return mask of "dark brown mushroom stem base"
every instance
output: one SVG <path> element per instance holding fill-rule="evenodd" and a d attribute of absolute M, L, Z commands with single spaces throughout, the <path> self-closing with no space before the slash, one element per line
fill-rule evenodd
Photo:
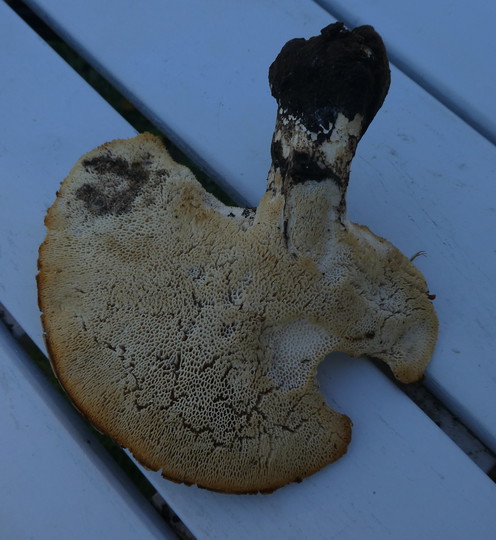
<path fill-rule="evenodd" d="M 99 429 L 133 452 L 139 462 L 172 480 L 229 493 L 271 492 L 287 483 L 303 479 L 344 455 L 351 438 L 351 420 L 327 406 L 316 383 L 317 366 L 329 352 L 338 351 L 382 358 L 402 383 L 420 378 L 432 354 L 437 336 L 437 321 L 422 274 L 392 244 L 347 219 L 345 197 L 350 165 L 357 143 L 383 101 L 390 80 L 387 59 L 380 37 L 368 26 L 349 31 L 339 24 L 325 28 L 317 38 L 290 41 L 270 69 L 270 85 L 279 105 L 268 188 L 256 211 L 225 206 L 202 188 L 189 170 L 173 161 L 159 140 L 149 134 L 105 144 L 81 158 L 63 184 L 46 218 L 47 238 L 40 248 L 38 284 L 43 326 L 54 372 L 78 409 Z"/>

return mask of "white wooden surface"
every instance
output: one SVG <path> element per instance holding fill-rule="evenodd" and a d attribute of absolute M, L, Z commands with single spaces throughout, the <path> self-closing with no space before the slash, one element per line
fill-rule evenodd
<path fill-rule="evenodd" d="M 85 540 L 91 538 L 141 539 L 174 538 L 174 534 L 150 506 L 133 495 L 133 486 L 107 455 L 100 451 L 97 442 L 78 416 L 62 398 L 54 393 L 48 382 L 14 341 L 4 327 L 0 324 L 0 423 L 2 435 L 0 450 L 0 479 L 1 493 L 0 516 L 0 538 L 7 540 L 45 540 L 70 538 Z"/>
<path fill-rule="evenodd" d="M 391 91 L 384 106 L 360 146 L 353 167 L 348 200 L 351 220 L 369 225 L 376 233 L 389 239 L 408 255 L 424 249 L 429 257 L 417 260 L 437 298 L 435 303 L 441 323 L 439 343 L 426 377 L 430 388 L 496 452 L 496 364 L 493 360 L 496 341 L 496 288 L 492 285 L 496 270 L 496 211 L 494 201 L 495 147 L 393 67 Z M 256 205 L 264 191 L 276 107 L 267 85 L 267 69 L 284 42 L 291 37 L 312 35 L 332 21 L 329 14 L 309 0 L 274 1 L 253 0 L 249 3 L 218 0 L 206 3 L 201 0 L 150 0 L 144 4 L 129 0 L 76 0 L 69 3 L 58 0 L 28 0 L 33 6 L 163 129 L 202 160 L 250 204 Z M 446 30 L 446 36 L 458 31 L 458 27 Z"/>
<path fill-rule="evenodd" d="M 449 439 L 367 361 L 336 356 L 323 365 L 318 378 L 330 403 L 351 416 L 355 424 L 350 452 L 341 461 L 297 485 L 288 486 L 269 496 L 228 496 L 170 483 L 155 473 L 146 474 L 198 538 L 461 538 L 494 538 L 495 486 Z M 313 34 L 330 21 L 312 2 L 251 2 L 247 7 L 217 0 L 204 9 L 203 3 L 187 2 L 131 2 L 83 3 L 47 2 L 79 42 L 88 31 L 86 47 L 97 42 L 94 53 L 120 81 L 153 116 L 181 139 L 232 184 L 253 205 L 263 193 L 275 107 L 267 91 L 266 69 L 283 42 L 290 37 Z M 489 439 L 494 436 L 490 413 L 478 415 L 482 409 L 494 409 L 494 381 L 489 384 L 494 334 L 489 322 L 494 309 L 489 288 L 491 252 L 475 225 L 456 214 L 471 207 L 489 228 L 495 224 L 489 210 L 489 184 L 472 183 L 489 175 L 494 149 L 395 70 L 392 93 L 366 139 L 354 167 L 350 198 L 350 214 L 411 253 L 426 248 L 430 256 L 420 262 L 430 281 L 442 322 L 440 343 L 428 380 L 441 388 L 454 370 L 452 395 L 442 390 Z M 4 128 L 0 137 L 0 181 L 3 188 L 0 203 L 0 298 L 37 343 L 42 346 L 34 283 L 37 248 L 44 235 L 42 218 L 62 178 L 81 154 L 105 140 L 132 135 L 133 130 L 0 3 L 0 114 Z M 480 283 L 469 293 L 462 289 L 474 273 Z M 10 498 L 5 508 L 12 513 L 19 500 Z M 46 529 L 37 538 L 55 538 Z M 247 88 L 236 97 L 236 87 L 248 84 Z M 484 329 L 477 333 L 476 317 Z M 177 98 L 187 96 L 186 106 Z M 23 521 L 14 522 L 22 531 Z"/>
<path fill-rule="evenodd" d="M 406 69 L 413 77 L 462 114 L 471 124 L 476 126 L 492 140 L 496 142 L 496 63 L 493 58 L 496 47 L 496 34 L 493 27 L 496 16 L 496 3 L 492 0 L 478 0 L 469 4 L 456 0 L 432 0 L 428 2 L 402 2 L 395 0 L 317 0 L 319 4 L 328 9 L 330 13 L 351 25 L 372 24 L 382 35 L 395 62 Z"/>

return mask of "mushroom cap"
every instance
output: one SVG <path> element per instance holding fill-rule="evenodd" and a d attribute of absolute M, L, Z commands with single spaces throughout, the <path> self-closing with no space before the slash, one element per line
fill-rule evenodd
<path fill-rule="evenodd" d="M 343 455 L 350 440 L 350 419 L 330 409 L 318 391 L 314 376 L 318 361 L 332 348 L 333 339 L 301 308 L 316 285 L 304 265 L 287 272 L 290 255 L 265 226 L 248 226 L 254 218 L 219 213 L 220 203 L 207 194 L 187 169 L 173 162 L 158 138 L 145 134 L 130 140 L 109 143 L 84 156 L 70 172 L 47 216 L 48 237 L 40 249 L 38 284 L 40 304 L 48 348 L 55 373 L 78 409 L 99 429 L 130 450 L 142 464 L 174 481 L 189 483 L 224 492 L 266 492 L 310 474 Z"/>
<path fill-rule="evenodd" d="M 316 379 L 317 366 L 332 350 L 357 355 L 370 354 L 386 361 L 398 378 L 406 383 L 420 378 L 433 352 L 438 325 L 422 274 L 393 245 L 333 210 L 343 197 L 343 185 L 331 179 L 288 184 L 285 190 L 269 189 L 256 210 L 227 207 L 205 191 L 188 169 L 174 162 L 159 139 L 145 133 L 132 139 L 109 142 L 82 157 L 62 184 L 56 200 L 46 215 L 47 236 L 40 248 L 38 286 L 46 342 L 55 374 L 76 406 L 97 428 L 131 451 L 143 465 L 172 480 L 229 493 L 270 492 L 287 483 L 300 480 L 343 456 L 351 439 L 350 418 L 330 408 L 320 393 Z M 282 184 L 280 169 L 272 167 L 268 186 Z"/>

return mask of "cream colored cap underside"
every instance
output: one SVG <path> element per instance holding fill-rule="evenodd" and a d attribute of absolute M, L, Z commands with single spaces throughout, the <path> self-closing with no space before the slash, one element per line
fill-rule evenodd
<path fill-rule="evenodd" d="M 269 491 L 310 474 L 342 456 L 350 440 L 350 420 L 326 406 L 314 379 L 318 363 L 333 349 L 362 355 L 364 338 L 355 352 L 351 333 L 367 333 L 367 323 L 362 321 L 375 297 L 350 300 L 362 269 L 332 279 L 333 257 L 317 262 L 289 254 L 278 220 L 263 222 L 253 218 L 253 212 L 232 212 L 204 191 L 188 170 L 172 161 L 158 139 L 144 134 L 129 141 L 114 141 L 82 157 L 64 182 L 46 220 L 49 235 L 40 249 L 39 295 L 47 341 L 55 371 L 73 402 L 97 427 L 131 450 L 148 468 L 161 469 L 167 478 L 228 492 Z M 428 341 L 415 360 L 415 373 L 422 373 L 436 340 L 431 325 L 422 337 Z M 265 196 L 263 214 L 275 216 L 282 210 L 282 199 Z M 339 249 L 354 259 L 354 243 L 364 244 L 362 228 Z M 357 320 L 342 320 L 343 302 L 356 302 Z M 421 297 L 422 280 L 412 271 L 411 280 L 426 314 L 432 317 Z M 371 332 L 381 323 L 373 319 Z"/>

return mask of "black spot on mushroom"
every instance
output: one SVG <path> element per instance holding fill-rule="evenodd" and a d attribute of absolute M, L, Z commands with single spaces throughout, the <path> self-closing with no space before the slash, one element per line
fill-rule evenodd
<path fill-rule="evenodd" d="M 285 176 L 287 168 L 287 162 L 283 155 L 283 151 L 282 146 L 280 140 L 272 140 L 271 147 L 271 153 L 272 163 L 275 168 L 280 170 L 281 175 Z"/>
<path fill-rule="evenodd" d="M 128 212 L 133 201 L 141 192 L 143 187 L 150 179 L 151 154 L 146 153 L 138 160 L 130 162 L 122 157 L 116 157 L 109 153 L 81 161 L 82 165 L 88 174 L 98 178 L 98 182 L 85 183 L 76 190 L 76 198 L 84 202 L 88 210 L 95 215 L 113 214 L 118 215 Z M 155 173 L 164 177 L 167 172 L 163 169 Z"/>
<path fill-rule="evenodd" d="M 256 209 L 252 208 L 244 208 L 242 212 L 242 216 L 245 218 L 249 218 L 253 216 L 255 212 Z"/>

